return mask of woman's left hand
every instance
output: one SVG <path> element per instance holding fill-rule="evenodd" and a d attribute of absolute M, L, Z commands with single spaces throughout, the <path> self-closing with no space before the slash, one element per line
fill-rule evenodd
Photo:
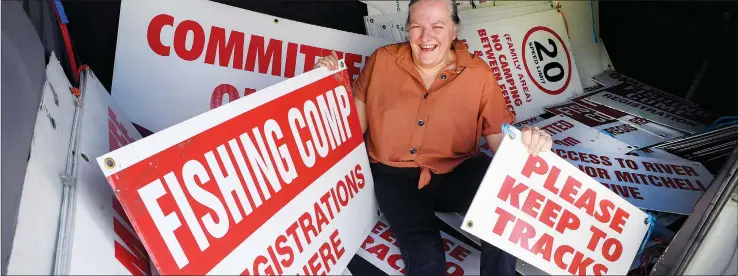
<path fill-rule="evenodd" d="M 521 131 L 523 144 L 528 148 L 528 151 L 531 155 L 536 156 L 541 152 L 545 152 L 551 150 L 552 146 L 552 139 L 550 135 L 537 127 L 524 126 Z"/>

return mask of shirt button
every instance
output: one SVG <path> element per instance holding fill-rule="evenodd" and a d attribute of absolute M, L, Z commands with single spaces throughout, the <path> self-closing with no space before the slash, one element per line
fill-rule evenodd
<path fill-rule="evenodd" d="M 444 74 L 443 74 L 440 76 L 441 80 L 445 80 L 446 79 L 446 75 Z"/>
<path fill-rule="evenodd" d="M 423 120 L 419 120 L 418 123 L 419 126 L 423 126 L 424 125 L 424 121 Z"/>
<path fill-rule="evenodd" d="M 412 154 L 416 154 L 417 150 L 414 148 L 410 148 L 409 152 Z"/>
<path fill-rule="evenodd" d="M 423 96 L 424 99 L 427 99 L 429 97 L 429 93 L 427 91 Z"/>

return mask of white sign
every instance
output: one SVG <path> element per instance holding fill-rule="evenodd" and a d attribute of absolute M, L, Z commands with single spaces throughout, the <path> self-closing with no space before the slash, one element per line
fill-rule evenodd
<path fill-rule="evenodd" d="M 548 112 L 541 114 L 531 117 L 527 119 L 518 121 L 512 125 L 518 127 L 523 127 L 527 125 L 535 125 L 536 123 L 552 117 L 555 115 L 551 113 Z M 492 156 L 494 155 L 489 146 L 489 145 L 484 137 L 480 137 L 480 151 L 485 154 Z"/>
<path fill-rule="evenodd" d="M 550 151 L 544 152 L 535 157 L 529 155 L 522 143 L 519 131 L 510 127 L 516 138 L 505 136 L 466 215 L 462 229 L 536 267 L 550 274 L 559 275 L 626 275 L 648 229 L 646 214 Z"/>
<path fill-rule="evenodd" d="M 460 37 L 465 39 L 471 51 L 488 63 L 502 91 L 506 107 L 519 120 L 539 114 L 542 107 L 562 102 L 567 98 L 578 95 L 583 91 L 561 15 L 555 10 L 542 12 L 489 22 L 467 25 L 461 29 Z"/>
<path fill-rule="evenodd" d="M 142 138 L 124 114 L 119 109 L 114 101 L 91 70 L 83 70 L 81 74 L 81 99 L 84 104 L 77 161 L 78 167 L 72 248 L 68 274 L 75 275 L 88 274 L 107 275 L 151 275 L 152 271 L 148 254 L 129 221 L 128 217 L 108 184 L 104 174 L 100 170 L 94 158 L 126 145 Z"/>
<path fill-rule="evenodd" d="M 659 136 L 636 127 L 628 123 L 623 122 L 579 104 L 571 102 L 561 104 L 547 107 L 544 109 L 552 113 L 566 116 L 595 129 L 606 132 L 616 139 L 632 146 L 638 147 L 649 146 L 666 140 Z"/>
<path fill-rule="evenodd" d="M 341 273 L 368 233 L 377 209 L 371 172 L 359 121 L 351 93 L 346 66 L 342 60 L 340 71 L 331 72 L 322 67 L 287 80 L 257 93 L 197 116 L 97 158 L 99 164 L 147 249 L 158 271 L 163 274 L 243 274 L 312 275 Z"/>
<path fill-rule="evenodd" d="M 578 145 L 582 147 L 600 149 L 606 152 L 624 154 L 632 150 L 631 146 L 610 136 L 603 132 L 585 125 L 571 118 L 561 115 L 557 115 L 533 125 L 537 127 L 551 135 L 554 147 L 572 147 Z"/>
<path fill-rule="evenodd" d="M 386 219 L 382 216 L 374 225 L 371 231 L 364 241 L 356 255 L 364 259 L 388 275 L 406 275 L 405 266 L 395 237 Z M 459 276 L 464 275 L 479 275 L 480 267 L 480 258 L 481 252 L 473 247 L 441 231 L 441 236 L 445 253 L 446 261 L 447 275 Z"/>
<path fill-rule="evenodd" d="M 609 92 L 610 89 L 593 94 L 585 99 L 589 100 L 589 101 L 608 106 L 612 108 L 618 109 L 630 114 L 643 117 L 658 123 L 690 133 L 695 133 L 706 126 L 702 124 L 679 116 L 673 113 L 661 110 L 645 104 L 639 103 L 638 100 L 632 99 Z M 637 96 L 638 95 L 634 93 L 629 95 Z"/>
<path fill-rule="evenodd" d="M 635 116 L 619 110 L 587 100 L 590 95 L 584 95 L 569 99 L 571 101 L 596 111 L 617 119 L 622 122 L 627 123 L 654 134 L 667 140 L 668 140 L 686 135 L 685 133 L 661 124 L 656 123 L 648 119 L 639 116 Z"/>
<path fill-rule="evenodd" d="M 336 50 L 340 58 L 345 59 L 348 75 L 352 80 L 358 75 L 366 60 L 376 48 L 392 42 L 370 37 L 306 24 L 249 11 L 210 1 L 192 0 L 124 0 L 121 4 L 112 91 L 113 97 L 133 122 L 151 131 L 156 132 L 207 111 L 312 69 L 319 57 L 328 55 L 331 50 Z"/>
<path fill-rule="evenodd" d="M 703 124 L 710 124 L 719 118 L 720 115 L 702 108 L 682 98 L 647 85 L 639 81 L 614 71 L 606 70 L 606 71 L 592 78 L 596 81 L 613 85 L 623 83 L 628 84 L 621 87 L 633 86 L 633 90 L 641 97 L 635 98 L 642 103 L 661 110 L 671 112 L 683 118 L 690 119 Z"/>
<path fill-rule="evenodd" d="M 688 215 L 692 212 L 693 207 L 712 182 L 713 176 L 702 164 L 686 160 L 660 159 L 612 154 L 605 151 L 598 151 L 581 147 L 557 148 L 553 150 L 558 156 L 575 166 L 597 181 L 639 208 L 656 211 Z"/>

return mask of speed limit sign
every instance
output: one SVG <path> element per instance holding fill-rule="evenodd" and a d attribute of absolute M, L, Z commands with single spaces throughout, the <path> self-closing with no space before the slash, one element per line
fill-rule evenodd
<path fill-rule="evenodd" d="M 544 26 L 536 26 L 528 31 L 524 36 L 522 45 L 528 49 L 523 56 L 523 61 L 528 76 L 537 87 L 543 92 L 553 95 L 558 95 L 565 91 L 571 80 L 572 64 L 569 52 L 562 38 L 555 32 L 549 28 Z"/>
<path fill-rule="evenodd" d="M 494 77 L 501 89 L 507 109 L 514 114 L 517 120 L 522 120 L 539 114 L 543 107 L 563 102 L 568 98 L 581 94 L 583 90 L 578 74 L 562 17 L 555 9 L 546 11 L 492 21 L 461 26 L 460 38 L 465 40 L 473 53 L 484 60 L 492 70 Z"/>

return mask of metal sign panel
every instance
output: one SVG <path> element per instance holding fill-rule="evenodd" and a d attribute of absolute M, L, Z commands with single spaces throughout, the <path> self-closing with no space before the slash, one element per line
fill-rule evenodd
<path fill-rule="evenodd" d="M 470 50 L 489 64 L 502 92 L 506 107 L 518 120 L 530 117 L 540 113 L 542 107 L 558 103 L 583 91 L 564 24 L 560 14 L 555 10 L 542 12 L 477 24 L 465 25 L 460 32 L 460 37 L 465 38 Z"/>
<path fill-rule="evenodd" d="M 632 115 L 610 107 L 587 100 L 590 95 L 583 95 L 570 99 L 570 101 L 574 102 L 596 111 L 617 119 L 622 122 L 627 123 L 644 130 L 650 132 L 667 140 L 673 139 L 679 137 L 684 136 L 686 133 L 654 122 L 648 119 L 638 116 Z"/>
<path fill-rule="evenodd" d="M 679 116 L 673 113 L 661 110 L 632 99 L 609 92 L 610 88 L 606 90 L 599 92 L 587 97 L 586 99 L 592 102 L 608 106 L 612 108 L 617 109 L 630 114 L 646 118 L 650 120 L 676 129 L 690 133 L 694 133 L 705 127 L 705 125 Z M 628 95 L 638 95 L 634 93 Z"/>
<path fill-rule="evenodd" d="M 582 147 L 575 147 L 571 148 L 557 148 L 553 150 L 558 156 L 572 164 L 622 197 L 632 204 L 643 209 L 678 214 L 689 215 L 697 201 L 711 184 L 713 176 L 702 164 L 686 160 L 660 159 L 614 154 Z"/>
<path fill-rule="evenodd" d="M 340 70 L 332 72 L 323 67 L 308 72 L 267 88 L 261 93 L 257 93 L 202 114 L 97 158 L 98 163 L 123 206 L 161 274 L 279 274 L 336 274 L 343 271 L 374 223 L 373 216 L 377 209 L 368 159 L 356 110 L 350 90 L 347 69 L 342 60 Z"/>
<path fill-rule="evenodd" d="M 77 99 L 71 92 L 72 87 L 57 56 L 53 52 L 48 55 L 48 62 L 45 67 L 45 79 L 40 91 L 33 91 L 41 94 L 33 129 L 33 138 L 28 142 L 30 146 L 27 160 L 16 160 L 27 166 L 23 183 L 4 183 L 4 185 L 22 185 L 17 213 L 17 220 L 14 225 L 16 229 L 12 238 L 12 251 L 7 260 L 7 274 L 48 274 L 54 271 L 55 254 L 57 247 L 64 247 L 65 240 L 58 234 L 66 228 L 61 222 L 66 221 L 65 212 L 61 212 L 60 206 L 66 206 L 70 182 L 64 178 L 73 178 L 68 170 L 72 164 L 69 160 L 75 149 L 74 140 L 78 117 Z M 6 82 L 22 80 L 6 79 Z M 2 120 L 14 120 L 11 116 Z M 12 91 L 7 91 L 8 95 L 12 95 Z"/>
<path fill-rule="evenodd" d="M 579 146 L 599 149 L 605 152 L 624 154 L 631 151 L 633 147 L 625 143 L 614 138 L 603 132 L 585 125 L 571 118 L 561 115 L 557 115 L 533 125 L 550 134 L 553 140 L 554 147 L 558 146 L 565 147 Z"/>
<path fill-rule="evenodd" d="M 646 214 L 563 159 L 550 152 L 544 152 L 535 157 L 528 154 L 522 143 L 520 132 L 510 127 L 515 138 L 506 135 L 485 176 L 483 181 L 466 214 L 462 229 L 534 266 L 550 274 L 559 275 L 623 275 L 627 273 L 649 227 Z"/>
<path fill-rule="evenodd" d="M 78 166 L 73 235 L 70 258 L 69 271 L 63 274 L 78 275 L 151 275 L 152 271 L 148 254 L 133 228 L 126 214 L 96 163 L 94 158 L 129 144 L 142 138 L 91 70 L 82 70 L 81 75 L 81 97 L 84 104 L 78 153 L 76 155 Z"/>
<path fill-rule="evenodd" d="M 388 275 L 406 275 L 405 266 L 395 237 L 386 219 L 382 215 L 376 223 L 356 254 Z M 479 275 L 480 267 L 480 260 L 481 252 L 473 247 L 461 241 L 442 231 L 440 232 L 445 252 L 446 260 L 447 275 Z"/>
<path fill-rule="evenodd" d="M 113 97 L 133 122 L 151 131 L 156 132 L 192 117 L 312 69 L 318 58 L 329 54 L 331 49 L 337 51 L 339 58 L 345 59 L 349 77 L 352 81 L 358 75 L 366 60 L 377 48 L 391 43 L 391 41 L 306 24 L 237 8 L 211 1 L 189 0 L 123 0 L 121 4 L 112 91 Z"/>
<path fill-rule="evenodd" d="M 549 112 L 566 116 L 595 129 L 606 132 L 616 139 L 635 147 L 641 147 L 655 144 L 664 141 L 664 138 L 636 127 L 630 124 L 622 122 L 616 119 L 573 102 L 566 103 L 544 108 Z"/>
<path fill-rule="evenodd" d="M 704 124 L 710 124 L 719 118 L 720 115 L 702 108 L 684 99 L 674 95 L 652 87 L 632 78 L 611 70 L 606 71 L 592 78 L 599 83 L 617 84 L 622 83 L 628 84 L 620 87 L 627 87 L 632 86 L 635 92 L 641 94 L 638 99 L 643 103 L 658 109 L 674 113 L 679 116 Z"/>

